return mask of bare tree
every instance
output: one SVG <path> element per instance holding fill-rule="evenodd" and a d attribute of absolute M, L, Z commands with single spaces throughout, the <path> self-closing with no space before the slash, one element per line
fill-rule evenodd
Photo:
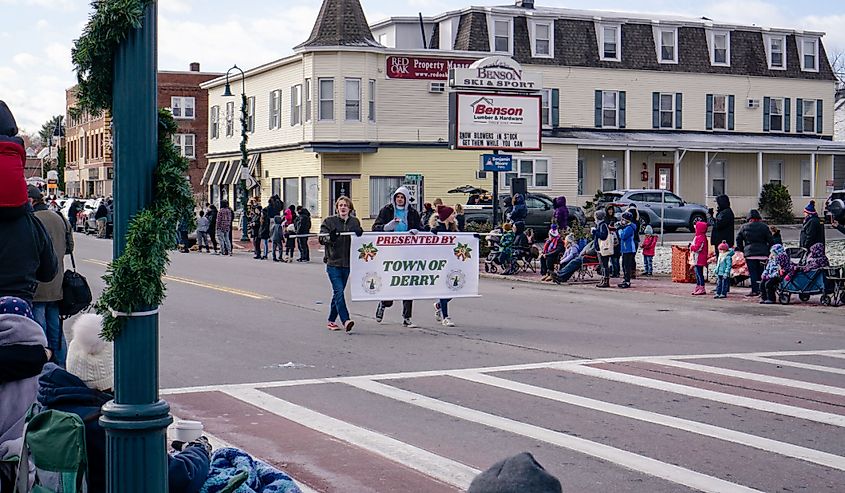
<path fill-rule="evenodd" d="M 833 71 L 840 83 L 845 83 L 845 50 L 832 50 L 829 55 L 829 60 Z"/>

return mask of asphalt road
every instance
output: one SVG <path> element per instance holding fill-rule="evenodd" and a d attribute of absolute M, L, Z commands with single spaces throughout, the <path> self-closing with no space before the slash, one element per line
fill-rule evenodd
<path fill-rule="evenodd" d="M 202 420 L 209 433 L 282 467 L 313 491 L 392 492 L 460 491 L 477 471 L 508 455 L 528 450 L 571 491 L 677 492 L 682 491 L 842 491 L 845 475 L 845 307 L 817 309 L 725 303 L 705 299 L 598 290 L 588 286 L 542 286 L 503 280 L 481 280 L 481 298 L 454 301 L 450 308 L 454 329 L 435 324 L 431 302 L 415 302 L 415 329 L 401 328 L 401 304 L 389 309 L 384 325 L 373 321 L 374 303 L 350 303 L 357 327 L 350 335 L 325 329 L 330 291 L 319 252 L 313 252 L 311 264 L 276 264 L 241 253 L 231 257 L 173 253 L 167 281 L 168 297 L 161 311 L 161 387 L 176 416 Z M 110 241 L 77 236 L 77 264 L 96 292 L 112 249 Z"/>

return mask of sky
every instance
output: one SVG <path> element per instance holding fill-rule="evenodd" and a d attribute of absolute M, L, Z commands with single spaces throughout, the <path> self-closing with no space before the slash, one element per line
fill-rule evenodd
<path fill-rule="evenodd" d="M 291 54 L 293 47 L 308 37 L 320 6 L 320 0 L 159 0 L 159 70 L 187 70 L 190 62 L 200 62 L 203 71 L 225 71 L 235 63 L 244 68 L 253 67 Z M 76 83 L 70 56 L 74 40 L 80 35 L 90 12 L 90 0 L 0 0 L 0 100 L 5 100 L 15 114 L 20 128 L 33 133 L 53 115 L 65 113 L 65 89 Z M 845 52 L 845 3 L 833 0 L 591 0 L 536 0 L 536 6 L 582 8 L 664 14 L 679 14 L 741 24 L 825 31 L 824 42 L 829 52 Z M 511 0 L 360 0 L 369 22 L 373 23 L 391 16 L 432 15 L 473 5 L 511 5 Z"/>

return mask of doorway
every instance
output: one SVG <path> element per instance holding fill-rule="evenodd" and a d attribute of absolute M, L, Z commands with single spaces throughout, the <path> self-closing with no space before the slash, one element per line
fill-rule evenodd
<path fill-rule="evenodd" d="M 670 192 L 674 192 L 674 164 L 670 163 L 655 163 L 655 188 L 661 190 L 665 190 Z"/>
<path fill-rule="evenodd" d="M 330 210 L 334 212 L 334 205 L 339 197 L 344 196 L 351 197 L 351 179 L 343 178 L 345 179 L 330 179 Z"/>

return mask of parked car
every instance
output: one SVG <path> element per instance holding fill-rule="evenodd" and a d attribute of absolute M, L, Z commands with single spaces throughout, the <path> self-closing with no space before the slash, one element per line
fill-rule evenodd
<path fill-rule="evenodd" d="M 554 211 L 552 198 L 544 194 L 536 193 L 527 193 L 526 198 L 526 205 L 528 209 L 528 214 L 525 221 L 526 227 L 534 229 L 536 239 L 544 239 L 547 235 Z M 465 208 L 465 217 L 467 224 L 476 223 L 492 223 L 492 205 L 489 200 L 478 204 L 472 204 L 472 195 Z M 582 208 L 577 206 L 568 206 L 571 221 L 576 220 L 583 226 L 587 221 L 586 216 Z M 499 194 L 500 204 L 507 204 L 511 199 L 510 194 Z M 502 207 L 499 214 L 503 213 Z"/>
<path fill-rule="evenodd" d="M 602 199 L 597 203 L 601 207 L 606 207 L 607 203 L 617 206 L 618 210 L 627 208 L 631 203 L 635 203 L 640 212 L 642 228 L 650 224 L 654 228 L 660 228 L 662 214 L 663 218 L 663 223 L 667 233 L 680 228 L 686 228 L 692 232 L 696 222 L 707 220 L 708 210 L 704 205 L 686 202 L 680 197 L 671 192 L 657 189 L 633 189 L 631 190 L 616 190 L 604 193 Z"/>
<path fill-rule="evenodd" d="M 66 198 L 62 199 L 59 199 L 58 204 L 60 207 L 60 212 L 62 216 L 69 220 L 70 220 L 68 214 L 71 207 L 73 203 L 80 202 L 78 199 L 70 198 Z"/>
<path fill-rule="evenodd" d="M 845 188 L 840 190 L 834 190 L 825 202 L 824 209 L 824 218 L 825 222 L 830 223 L 831 221 L 831 215 L 828 209 L 829 204 L 834 200 L 838 200 L 837 199 L 845 201 Z"/>
<path fill-rule="evenodd" d="M 88 233 L 89 231 L 88 221 L 89 217 L 93 222 L 93 227 L 92 231 L 96 233 L 96 224 L 94 220 L 94 215 L 99 206 L 99 202 L 103 199 L 88 199 L 83 201 L 82 206 L 77 213 L 77 229 L 79 232 Z"/>

